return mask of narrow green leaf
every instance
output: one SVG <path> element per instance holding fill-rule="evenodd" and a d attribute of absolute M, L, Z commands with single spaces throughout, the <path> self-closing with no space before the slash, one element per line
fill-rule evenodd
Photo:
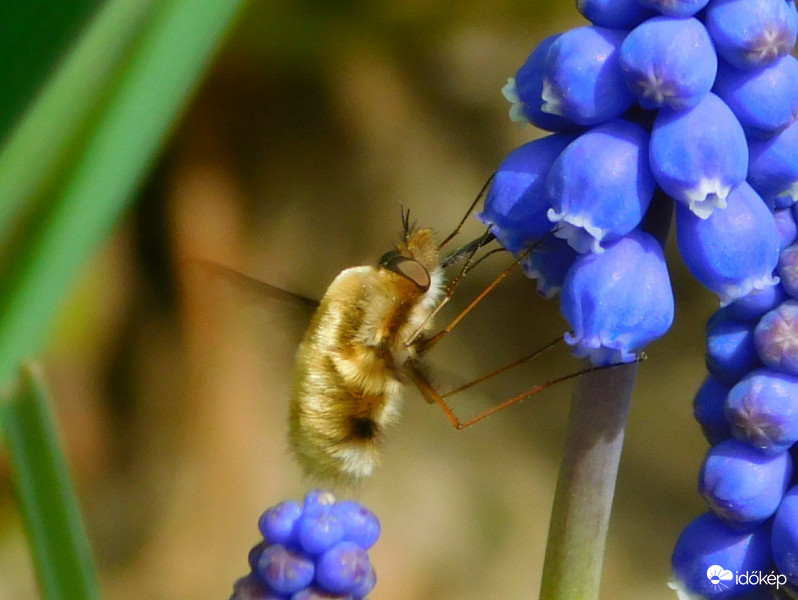
<path fill-rule="evenodd" d="M 23 119 L 19 121 L 10 139 L 0 149 L 0 229 L 0 236 L 4 235 L 12 224 L 11 220 L 20 207 L 35 200 L 64 164 L 74 147 L 81 128 L 104 96 L 103 92 L 108 88 L 152 11 L 155 0 L 110 0 L 103 5 L 71 47 L 34 101 L 28 106 Z M 19 51 L 25 48 L 21 39 Z"/>
<path fill-rule="evenodd" d="M 21 243 L 0 292 L 0 384 L 9 380 L 20 360 L 37 352 L 51 329 L 56 312 L 82 264 L 107 234 L 127 205 L 137 186 L 148 169 L 241 5 L 243 0 L 160 0 L 101 108 L 90 120 L 93 126 L 85 142 L 46 204 L 46 209 Z"/>
<path fill-rule="evenodd" d="M 102 0 L 27 0 L 23 2 L 0 2 L 0 22 L 3 26 L 0 35 L 0 79 L 3 83 L 3 92 L 0 96 L 0 139 L 6 136 L 9 128 L 17 119 L 53 68 L 58 58 L 69 46 L 75 34 L 85 23 L 88 17 Z"/>
<path fill-rule="evenodd" d="M 50 410 L 47 393 L 40 371 L 36 366 L 26 365 L 21 371 L 19 379 L 12 392 L 3 395 L 0 409 L 4 414 L 4 429 L 12 471 L 12 477 L 21 508 L 42 596 L 48 600 L 93 600 L 99 598 L 99 591 L 88 542 L 75 493 Z"/>

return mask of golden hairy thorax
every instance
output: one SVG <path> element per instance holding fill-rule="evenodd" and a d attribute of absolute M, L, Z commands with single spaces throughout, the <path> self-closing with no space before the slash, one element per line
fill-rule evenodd
<path fill-rule="evenodd" d="M 436 244 L 430 229 L 407 233 L 393 254 L 403 265 L 395 271 L 385 265 L 352 267 L 341 272 L 329 286 L 298 349 L 290 409 L 290 436 L 292 448 L 301 465 L 308 474 L 327 480 L 350 483 L 369 476 L 379 460 L 379 444 L 384 427 L 398 418 L 403 388 L 418 357 L 419 343 L 406 344 L 421 330 L 420 340 L 431 325 L 428 318 L 443 296 L 443 278 Z"/>

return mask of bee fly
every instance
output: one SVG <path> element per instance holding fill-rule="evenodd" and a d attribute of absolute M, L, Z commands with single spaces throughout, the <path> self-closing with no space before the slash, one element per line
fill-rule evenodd
<path fill-rule="evenodd" d="M 408 383 L 414 384 L 428 403 L 438 404 L 454 428 L 463 429 L 560 381 L 603 367 L 590 368 L 552 379 L 490 408 L 461 423 L 444 399 L 535 357 L 564 339 L 558 338 L 525 357 L 441 395 L 424 376 L 423 355 L 445 335 L 535 248 L 533 244 L 502 272 L 444 328 L 430 337 L 434 315 L 446 304 L 466 273 L 489 254 L 503 250 L 499 247 L 475 259 L 477 252 L 496 238 L 489 232 L 443 257 L 440 250 L 456 236 L 493 179 L 487 181 L 455 229 L 439 245 L 431 229 L 412 227 L 407 210 L 402 212 L 403 233 L 395 248 L 385 253 L 376 266 L 359 266 L 345 269 L 330 284 L 319 304 L 213 263 L 205 265 L 242 287 L 257 288 L 271 296 L 315 306 L 316 310 L 296 354 L 289 411 L 289 442 L 294 455 L 307 475 L 333 483 L 352 484 L 370 476 L 379 461 L 379 448 L 384 429 L 398 419 L 403 390 Z M 443 269 L 462 261 L 458 274 L 447 283 Z"/>
<path fill-rule="evenodd" d="M 445 329 L 429 338 L 432 318 L 451 296 L 455 288 L 470 267 L 477 251 L 495 238 L 489 232 L 441 259 L 440 251 L 458 232 L 489 184 L 489 180 L 454 231 L 440 244 L 436 243 L 432 229 L 411 227 L 408 212 L 403 212 L 403 233 L 396 247 L 383 255 L 376 266 L 359 266 L 345 269 L 331 282 L 297 351 L 289 415 L 291 447 L 300 464 L 309 475 L 339 483 L 354 483 L 371 475 L 379 460 L 379 446 L 385 427 L 397 421 L 404 386 L 412 381 L 428 402 L 439 404 L 452 424 L 460 429 L 534 393 L 537 388 L 494 407 L 464 423 L 460 422 L 446 403 L 444 398 L 537 355 L 541 350 L 444 396 L 440 395 L 426 379 L 421 361 L 425 352 L 444 335 L 521 260 L 523 255 L 505 271 Z M 444 275 L 444 267 L 460 261 L 465 262 L 458 275 L 447 285 Z"/>

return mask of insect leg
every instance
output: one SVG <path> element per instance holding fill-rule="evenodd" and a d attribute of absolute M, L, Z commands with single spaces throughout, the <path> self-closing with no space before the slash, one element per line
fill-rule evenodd
<path fill-rule="evenodd" d="M 607 365 L 590 367 L 559 377 L 555 378 L 534 386 L 528 390 L 493 406 L 465 421 L 460 421 L 446 401 L 445 397 L 451 397 L 451 393 L 441 395 L 432 385 L 423 374 L 414 369 L 413 374 L 413 381 L 427 402 L 436 404 L 440 406 L 448 420 L 458 431 L 475 424 L 500 411 L 524 400 L 556 384 L 585 374 L 602 370 L 616 368 L 646 360 L 645 354 L 641 353 L 635 360 L 629 363 L 614 363 Z"/>
<path fill-rule="evenodd" d="M 453 396 L 474 386 L 510 370 L 542 354 L 564 340 L 563 336 L 557 338 L 531 353 L 482 376 L 440 395 L 444 399 Z"/>
<path fill-rule="evenodd" d="M 474 299 L 456 316 L 452 320 L 447 326 L 431 337 L 424 341 L 422 346 L 422 350 L 427 350 L 439 341 L 446 335 L 480 302 L 519 264 L 520 264 L 533 249 L 529 248 L 518 256 L 516 260 L 512 263 L 503 271 Z M 442 307 L 451 297 L 452 289 L 441 303 L 436 308 Z M 458 279 L 462 279 L 461 275 Z"/>

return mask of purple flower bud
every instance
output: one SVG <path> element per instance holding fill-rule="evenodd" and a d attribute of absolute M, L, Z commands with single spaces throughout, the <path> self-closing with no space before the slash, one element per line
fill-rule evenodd
<path fill-rule="evenodd" d="M 336 544 L 344 538 L 345 532 L 344 522 L 334 512 L 330 506 L 324 505 L 312 505 L 307 507 L 297 522 L 297 537 L 300 547 L 307 553 L 311 555 L 319 554 Z"/>
<path fill-rule="evenodd" d="M 622 44 L 619 59 L 627 84 L 641 106 L 646 109 L 653 109 L 665 106 L 675 109 L 683 109 L 696 106 L 711 89 L 716 74 L 718 63 L 714 48 L 705 27 L 695 18 L 656 17 L 645 21 L 630 32 Z"/>
<path fill-rule="evenodd" d="M 302 513 L 302 507 L 297 501 L 285 501 L 269 509 L 260 517 L 258 525 L 261 533 L 269 544 L 278 544 L 286 546 L 292 546 L 296 540 L 295 527 L 296 522 Z"/>
<path fill-rule="evenodd" d="M 712 0 L 707 7 L 705 22 L 716 47 L 718 54 L 737 68 L 746 69 L 762 67 L 789 53 L 795 45 L 798 19 L 793 3 L 780 0 Z"/>
<path fill-rule="evenodd" d="M 754 371 L 745 377 L 731 389 L 726 401 L 725 414 L 731 426 L 734 437 L 759 449 L 766 454 L 775 454 L 785 451 L 798 440 L 798 378 L 766 368 Z"/>
<path fill-rule="evenodd" d="M 713 90 L 729 107 L 735 114 L 748 138 L 767 139 L 786 129 L 798 114 L 798 59 L 788 55 L 763 68 L 751 70 L 740 70 L 721 60 Z"/>
<path fill-rule="evenodd" d="M 304 501 L 305 508 L 315 505 L 332 506 L 336 501 L 335 495 L 331 492 L 326 490 L 316 489 L 317 490 L 312 490 L 306 494 Z"/>
<path fill-rule="evenodd" d="M 344 541 L 334 546 L 322 554 L 319 559 L 317 565 L 316 579 L 319 585 L 326 590 L 336 594 L 349 595 L 357 591 L 361 594 L 364 581 L 373 579 L 373 571 L 366 551 L 358 545 L 352 542 Z"/>
<path fill-rule="evenodd" d="M 667 194 L 702 218 L 707 218 L 716 208 L 725 208 L 727 196 L 732 189 L 745 180 L 748 164 L 748 151 L 745 136 L 741 126 L 729 107 L 713 93 L 707 93 L 699 104 L 688 110 L 661 109 L 654 123 L 651 135 L 650 154 L 651 167 L 655 179 Z"/>
<path fill-rule="evenodd" d="M 685 593 L 684 597 L 698 596 L 715 600 L 736 598 L 751 588 L 747 585 L 738 583 L 733 574 L 747 572 L 767 572 L 771 564 L 769 528 L 766 523 L 749 531 L 739 531 L 731 528 L 711 513 L 705 513 L 694 520 L 684 529 L 677 542 L 672 556 L 673 576 L 670 587 Z"/>
<path fill-rule="evenodd" d="M 379 521 L 373 513 L 358 502 L 350 501 L 343 501 L 334 505 L 330 510 L 343 521 L 345 532 L 343 540 L 354 542 L 365 549 L 371 548 L 376 542 L 379 537 L 381 529 Z"/>
<path fill-rule="evenodd" d="M 798 375 L 798 301 L 790 299 L 784 302 L 775 309 L 764 315 L 756 327 L 754 337 L 756 349 L 763 363 L 770 368 L 794 375 Z"/>
<path fill-rule="evenodd" d="M 545 52 L 535 52 L 515 77 L 514 89 L 506 86 L 503 92 L 514 104 L 511 115 L 521 113 L 537 126 L 536 114 L 540 112 L 558 117 L 577 126 L 590 126 L 602 123 L 619 116 L 633 104 L 633 98 L 624 84 L 617 58 L 620 45 L 625 35 L 625 31 L 596 27 L 580 27 L 563 33 L 551 41 Z M 565 130 L 564 126 L 556 130 Z"/>
<path fill-rule="evenodd" d="M 542 97 L 544 86 L 544 70 L 547 62 L 550 46 L 563 34 L 557 34 L 544 39 L 532 52 L 525 63 L 519 70 L 514 78 L 509 78 L 506 85 L 502 89 L 502 94 L 511 104 L 509 115 L 512 121 L 523 123 L 530 123 L 542 129 L 550 131 L 564 131 L 573 130 L 576 126 L 561 116 L 542 111 L 543 101 Z"/>
<path fill-rule="evenodd" d="M 793 473 L 792 457 L 787 451 L 774 455 L 766 455 L 751 446 L 734 439 L 729 439 L 709 449 L 699 476 L 699 491 L 714 514 L 734 527 L 748 529 L 760 524 L 774 514 L 786 491 Z"/>
<path fill-rule="evenodd" d="M 505 248 L 514 253 L 521 251 L 531 243 L 544 237 L 554 227 L 547 217 L 547 211 L 551 207 L 546 189 L 546 179 L 551 166 L 560 153 L 576 137 L 571 135 L 555 134 L 528 143 L 511 152 L 499 166 L 486 197 L 483 211 L 476 216 L 483 222 L 491 226 L 491 230 Z"/>
<path fill-rule="evenodd" d="M 547 179 L 547 187 L 552 207 L 547 217 L 558 225 L 553 235 L 567 240 L 578 252 L 602 252 L 601 243 L 616 240 L 639 225 L 651 201 L 656 186 L 648 166 L 648 135 L 642 127 L 624 120 L 618 119 L 592 129 L 581 135 L 564 149 L 552 166 Z"/>
<path fill-rule="evenodd" d="M 290 596 L 290 600 L 363 600 L 349 595 L 343 595 L 332 593 L 314 586 L 306 588 Z"/>
<path fill-rule="evenodd" d="M 568 271 L 562 290 L 561 310 L 574 331 L 565 335 L 566 342 L 574 347 L 574 353 L 580 357 L 589 357 L 595 366 L 634 360 L 636 352 L 665 333 L 672 323 L 674 306 L 670 281 L 662 250 L 657 241 L 649 234 L 636 230 L 607 247 L 603 253 L 582 255 Z"/>
<path fill-rule="evenodd" d="M 777 272 L 784 290 L 788 294 L 794 298 L 798 298 L 798 243 L 794 243 L 783 250 L 780 256 L 777 268 Z"/>
<path fill-rule="evenodd" d="M 621 29 L 631 29 L 646 19 L 655 15 L 654 11 L 645 8 L 636 0 L 577 0 L 577 8 L 581 14 L 595 25 L 603 27 Z"/>
<path fill-rule="evenodd" d="M 762 200 L 747 183 L 742 183 L 729 194 L 727 208 L 715 210 L 708 218 L 702 219 L 678 204 L 676 212 L 676 228 L 678 245 L 682 256 L 691 273 L 705 286 L 717 294 L 723 306 L 755 289 L 761 289 L 779 283 L 772 275 L 779 259 L 779 236 L 774 217 Z"/>
<path fill-rule="evenodd" d="M 695 419 L 698 421 L 707 440 L 714 445 L 731 437 L 731 428 L 725 417 L 724 411 L 726 398 L 731 387 L 710 374 L 705 380 L 694 398 L 693 406 Z"/>
<path fill-rule="evenodd" d="M 675 17 L 689 17 L 695 14 L 706 6 L 709 0 L 639 0 L 640 5 L 652 7 L 663 15 Z"/>
<path fill-rule="evenodd" d="M 234 590 L 230 600 L 284 600 L 285 595 L 278 594 L 270 590 L 254 573 L 251 573 L 239 579 L 234 583 Z"/>
<path fill-rule="evenodd" d="M 749 140 L 750 162 L 748 168 L 748 180 L 753 188 L 759 193 L 766 202 L 784 206 L 794 204 L 798 199 L 798 120 L 794 120 L 790 126 L 777 135 L 767 140 Z M 780 204 L 779 199 L 784 199 Z"/>
<path fill-rule="evenodd" d="M 774 285 L 759 289 L 755 289 L 727 305 L 730 317 L 742 321 L 748 321 L 757 320 L 763 315 L 774 308 L 788 297 L 787 296 L 781 285 Z"/>
<path fill-rule="evenodd" d="M 537 279 L 537 291 L 546 298 L 550 298 L 560 291 L 568 271 L 579 255 L 565 240 L 549 236 L 531 253 L 523 260 L 522 265 L 525 274 L 532 279 Z"/>
<path fill-rule="evenodd" d="M 798 585 L 798 487 L 793 487 L 784 497 L 774 519 L 772 527 L 772 540 L 771 544 L 773 556 L 778 571 L 786 576 L 793 585 Z"/>
<path fill-rule="evenodd" d="M 708 371 L 723 382 L 732 385 L 753 369 L 762 366 L 754 344 L 754 323 L 737 321 L 729 317 L 728 311 L 724 308 L 717 311 L 707 322 L 706 360 Z"/>
<path fill-rule="evenodd" d="M 780 249 L 783 250 L 790 246 L 795 241 L 798 236 L 798 226 L 795 221 L 792 208 L 782 208 L 774 211 L 774 215 L 779 233 L 780 239 Z"/>
<path fill-rule="evenodd" d="M 278 594 L 288 595 L 308 586 L 313 581 L 315 570 L 313 561 L 302 555 L 287 549 L 280 545 L 272 545 L 263 550 L 257 566 L 257 572 L 260 577 L 272 590 Z"/>

